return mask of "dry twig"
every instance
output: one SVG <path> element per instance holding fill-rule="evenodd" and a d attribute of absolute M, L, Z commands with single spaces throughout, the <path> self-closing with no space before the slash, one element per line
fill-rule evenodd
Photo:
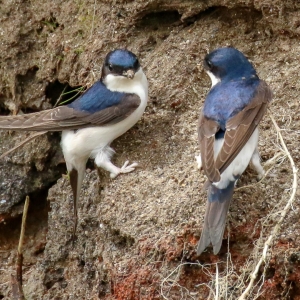
<path fill-rule="evenodd" d="M 43 131 L 41 132 L 37 132 L 31 135 L 22 142 L 7 151 L 0 156 L 0 159 L 2 159 L 9 154 L 22 146 L 26 144 L 37 137 L 41 135 L 46 133 L 48 131 Z"/>
<path fill-rule="evenodd" d="M 23 240 L 24 242 L 25 227 L 28 209 L 29 203 L 29 198 L 27 195 L 25 202 L 23 213 L 19 243 L 18 248 L 17 255 L 16 272 L 16 276 L 12 275 L 11 274 L 12 287 L 13 299 L 19 300 L 23 300 L 25 299 L 22 287 L 22 267 L 23 259 L 22 250 Z"/>
<path fill-rule="evenodd" d="M 287 214 L 294 200 L 296 194 L 297 186 L 297 169 L 290 153 L 287 148 L 282 136 L 279 128 L 272 114 L 270 112 L 270 117 L 275 127 L 284 151 L 288 158 L 289 158 L 293 173 L 293 183 L 290 198 L 284 208 L 281 212 L 280 218 L 275 226 L 272 231 L 270 235 L 264 244 L 263 252 L 252 273 L 250 276 L 250 281 L 247 287 L 239 298 L 239 300 L 245 300 L 248 295 L 253 287 L 256 278 L 260 267 L 262 263 L 266 260 L 268 251 L 269 248 L 279 230 L 281 225 Z"/>

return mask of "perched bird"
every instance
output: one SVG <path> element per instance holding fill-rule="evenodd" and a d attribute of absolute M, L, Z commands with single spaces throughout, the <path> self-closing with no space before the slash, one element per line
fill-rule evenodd
<path fill-rule="evenodd" d="M 97 82 L 71 104 L 35 113 L 13 116 L 0 116 L 0 129 L 30 131 L 62 131 L 61 144 L 69 175 L 74 198 L 74 236 L 76 231 L 77 221 L 77 211 L 79 196 L 88 158 L 94 158 L 96 165 L 110 172 L 110 177 L 114 179 L 118 174 L 132 172 L 138 163 L 128 165 L 128 161 L 120 168 L 114 165 L 110 160 L 115 151 L 109 146 L 111 142 L 131 128 L 141 117 L 146 107 L 148 96 L 148 82 L 136 56 L 128 50 L 118 49 L 108 53 L 103 64 L 101 79 Z"/>
<path fill-rule="evenodd" d="M 198 133 L 201 155 L 198 159 L 198 167 L 202 167 L 207 178 L 208 198 L 202 233 L 197 248 L 197 254 L 200 255 L 211 242 L 215 255 L 220 250 L 225 227 L 226 219 L 232 197 L 235 184 L 250 162 L 257 171 L 260 177 L 265 173 L 260 163 L 260 157 L 257 149 L 258 141 L 258 124 L 266 111 L 268 103 L 272 100 L 272 92 L 264 81 L 260 80 L 253 66 L 241 52 L 234 48 L 219 48 L 208 54 L 204 60 L 204 68 L 212 80 L 212 86 L 205 100 L 198 122 Z"/>

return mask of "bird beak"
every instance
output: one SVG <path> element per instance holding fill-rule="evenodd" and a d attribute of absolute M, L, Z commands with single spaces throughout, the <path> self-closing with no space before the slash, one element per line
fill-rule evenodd
<path fill-rule="evenodd" d="M 127 71 L 123 73 L 123 75 L 130 79 L 133 79 L 135 74 L 136 73 L 132 70 L 131 69 L 127 70 Z"/>

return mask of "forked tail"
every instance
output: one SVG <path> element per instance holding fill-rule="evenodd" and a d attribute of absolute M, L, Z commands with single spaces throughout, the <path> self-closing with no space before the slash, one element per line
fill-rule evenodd
<path fill-rule="evenodd" d="M 206 210 L 202 232 L 197 248 L 197 255 L 200 255 L 205 249 L 211 243 L 213 247 L 213 253 L 216 254 L 218 253 L 221 247 L 224 232 L 226 223 L 226 218 L 229 208 L 230 203 L 232 198 L 234 187 L 235 182 L 231 182 L 225 189 L 218 189 L 215 185 L 210 185 L 208 192 L 208 198 Z"/>

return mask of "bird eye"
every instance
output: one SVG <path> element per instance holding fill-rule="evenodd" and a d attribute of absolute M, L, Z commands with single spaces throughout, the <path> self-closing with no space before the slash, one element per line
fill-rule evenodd
<path fill-rule="evenodd" d="M 108 67 L 111 72 L 113 68 L 112 64 L 109 64 Z"/>
<path fill-rule="evenodd" d="M 212 62 L 210 60 L 206 60 L 207 66 L 210 68 L 214 67 L 213 66 Z"/>
<path fill-rule="evenodd" d="M 139 67 L 139 62 L 137 59 L 134 64 L 134 69 L 136 69 L 136 71 Z"/>

